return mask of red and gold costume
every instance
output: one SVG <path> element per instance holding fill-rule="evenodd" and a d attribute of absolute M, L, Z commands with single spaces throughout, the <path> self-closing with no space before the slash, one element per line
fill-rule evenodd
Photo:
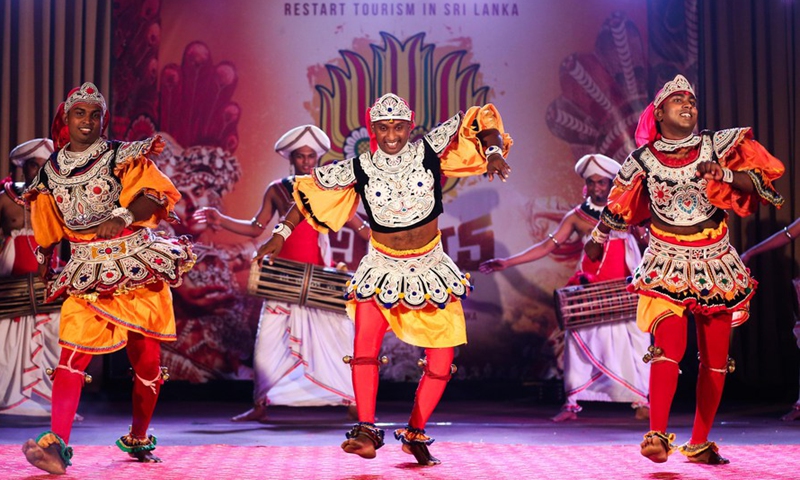
<path fill-rule="evenodd" d="M 406 443 L 429 444 L 433 440 L 424 435 L 424 428 L 450 378 L 454 347 L 466 343 L 465 319 L 460 301 L 471 289 L 468 278 L 443 251 L 439 234 L 431 242 L 418 249 L 400 251 L 381 244 L 373 238 L 348 287 L 348 312 L 356 321 L 354 357 L 350 362 L 360 423 L 348 434 L 348 439 L 366 433 L 379 448 L 383 443 L 383 431 L 374 427 L 375 403 L 378 382 L 379 348 L 388 327 L 403 341 L 426 349 L 426 361 L 408 428 L 395 431 L 396 437 Z M 461 177 L 485 173 L 488 165 L 476 133 L 484 129 L 497 128 L 504 137 L 504 154 L 508 151 L 512 141 L 503 131 L 502 120 L 493 105 L 472 108 L 449 119 L 417 141 L 407 143 L 399 153 L 390 155 L 377 148 L 373 138 L 371 150 L 357 157 L 316 168 L 311 175 L 297 178 L 294 196 L 297 205 L 310 224 L 322 232 L 340 229 L 355 212 L 360 199 L 364 205 L 372 230 L 383 233 L 402 232 L 430 222 L 442 213 L 441 179 L 443 175 Z M 371 122 L 397 119 L 411 122 L 413 129 L 413 114 L 405 101 L 393 94 L 386 94 L 375 103 L 367 114 Z"/>
<path fill-rule="evenodd" d="M 126 347 L 134 372 L 132 431 L 116 442 L 121 449 L 131 454 L 155 449 L 155 438 L 146 434 L 163 379 L 160 364 L 160 342 L 175 340 L 175 326 L 170 287 L 179 285 L 183 274 L 192 267 L 195 257 L 187 238 L 163 238 L 151 230 L 163 219 L 174 218 L 173 209 L 180 195 L 169 179 L 160 172 L 148 157 L 162 151 L 164 143 L 159 136 L 144 141 L 127 143 L 113 142 L 100 138 L 83 152 L 70 152 L 63 121 L 69 108 L 80 103 L 100 105 L 106 115 L 105 100 L 92 83 L 87 83 L 72 91 L 57 113 L 53 129 L 57 150 L 42 168 L 25 197 L 30 201 L 32 224 L 36 240 L 44 250 L 67 238 L 71 247 L 71 257 L 64 269 L 53 278 L 47 290 L 48 299 L 66 295 L 61 314 L 59 341 L 62 347 L 61 359 L 54 373 L 52 420 L 52 432 L 45 433 L 37 441 L 42 448 L 54 443 L 62 444 L 62 459 L 69 466 L 69 437 L 85 376 L 84 371 L 94 355 L 116 351 Z M 116 238 L 98 239 L 93 228 L 115 216 L 143 194 L 160 207 L 151 217 L 130 223 Z"/>
<path fill-rule="evenodd" d="M 697 406 L 691 440 L 679 448 L 682 453 L 691 457 L 711 451 L 711 463 L 728 463 L 717 455 L 717 446 L 707 438 L 720 401 L 725 374 L 733 369 L 728 357 L 730 329 L 747 320 L 749 302 L 757 286 L 729 241 L 724 209 L 742 216 L 752 213 L 760 202 L 781 206 L 783 200 L 771 184 L 784 173 L 783 165 L 754 140 L 750 128 L 737 128 L 714 132 L 704 131 L 680 140 L 667 140 L 656 134 L 653 112 L 670 95 L 681 92 L 694 93 L 688 81 L 679 75 L 659 92 L 654 103 L 642 114 L 636 138 L 648 141 L 625 160 L 616 179 L 601 221 L 613 229 L 621 230 L 655 216 L 663 224 L 679 227 L 693 226 L 712 219 L 719 225 L 691 235 L 677 235 L 652 226 L 650 242 L 629 288 L 640 294 L 637 316 L 639 328 L 653 334 L 655 341 L 644 361 L 651 361 L 650 401 L 651 405 L 650 431 L 645 437 L 659 437 L 671 454 L 674 435 L 666 433 L 669 413 L 679 374 L 678 363 L 684 355 L 687 337 L 687 310 L 693 313 L 697 329 L 700 366 L 697 383 Z M 697 164 L 707 161 L 717 162 L 721 167 L 746 174 L 753 181 L 754 192 L 748 193 L 734 189 L 730 182 L 707 180 L 697 175 Z"/>

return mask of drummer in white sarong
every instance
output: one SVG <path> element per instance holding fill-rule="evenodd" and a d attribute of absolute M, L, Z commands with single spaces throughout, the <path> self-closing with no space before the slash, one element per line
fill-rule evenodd
<path fill-rule="evenodd" d="M 46 367 L 56 368 L 61 348 L 58 343 L 59 312 L 44 313 L 25 315 L 6 318 L 3 300 L 8 298 L 7 293 L 0 298 L 0 414 L 30 417 L 50 417 L 52 382 L 45 372 Z M 26 274 L 36 274 L 38 267 L 34 252 L 37 246 L 30 224 L 30 214 L 21 196 L 22 191 L 32 180 L 53 151 L 53 143 L 50 139 L 38 138 L 21 144 L 12 150 L 9 157 L 12 164 L 23 171 L 26 183 L 14 182 L 10 176 L 3 181 L 0 197 L 0 223 L 3 233 L 4 241 L 0 250 L 0 277 L 20 279 L 18 287 L 28 292 Z"/>
<path fill-rule="evenodd" d="M 267 419 L 267 405 L 311 406 L 334 405 L 348 405 L 350 417 L 355 415 L 353 388 L 349 368 L 341 362 L 344 356 L 352 353 L 354 324 L 345 314 L 283 302 L 269 300 L 264 302 L 259 324 L 254 353 L 254 404 L 251 409 L 232 418 L 233 421 L 263 421 Z M 260 210 L 251 220 L 241 220 L 223 214 L 214 208 L 203 208 L 194 213 L 194 221 L 206 223 L 215 230 L 221 228 L 253 238 L 263 235 L 266 226 L 276 214 L 281 218 L 293 204 L 294 175 L 272 181 L 265 192 Z M 275 143 L 275 151 L 290 161 L 292 170 L 297 175 L 309 174 L 330 147 L 330 140 L 322 130 L 313 125 L 303 125 L 291 129 Z M 296 228 L 280 257 L 289 260 L 320 266 L 332 266 L 332 256 L 328 236 L 318 233 L 303 220 Z M 349 227 L 365 240 L 369 238 L 369 224 L 356 215 L 348 223 Z"/>
<path fill-rule="evenodd" d="M 630 403 L 635 410 L 637 419 L 647 419 L 649 415 L 648 393 L 649 389 L 649 367 L 641 360 L 650 345 L 650 336 L 637 329 L 634 316 L 628 320 L 565 330 L 564 373 L 565 403 L 560 413 L 551 420 L 558 422 L 575 419 L 580 411 L 579 400 Z M 566 214 L 555 232 L 546 239 L 517 254 L 504 258 L 491 259 L 481 264 L 480 272 L 489 273 L 543 258 L 569 239 L 573 233 L 579 234 L 584 243 L 589 240 L 591 232 L 599 219 L 612 185 L 612 181 L 620 167 L 619 163 L 608 157 L 598 154 L 583 156 L 576 164 L 575 171 L 586 181 L 586 200 Z M 624 278 L 628 277 L 641 259 L 639 247 L 632 233 L 619 234 L 606 244 L 603 259 L 593 263 L 582 252 L 578 270 L 567 284 L 574 285 Z"/>

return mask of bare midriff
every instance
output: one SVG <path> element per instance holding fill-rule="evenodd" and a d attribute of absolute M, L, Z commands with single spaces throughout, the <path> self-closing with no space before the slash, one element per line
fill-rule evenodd
<path fill-rule="evenodd" d="M 413 228 L 412 229 L 389 233 L 384 233 L 373 231 L 372 234 L 373 238 L 379 243 L 396 250 L 411 250 L 423 247 L 429 243 L 435 238 L 439 231 L 438 224 L 438 219 L 433 219 L 427 223 Z"/>
<path fill-rule="evenodd" d="M 718 227 L 724 218 L 725 214 L 723 210 L 719 210 L 712 215 L 712 217 L 693 225 L 683 226 L 678 226 L 665 223 L 658 218 L 655 214 L 652 215 L 651 220 L 653 226 L 663 231 L 679 235 L 689 235 L 699 233 L 708 228 L 715 229 Z"/>

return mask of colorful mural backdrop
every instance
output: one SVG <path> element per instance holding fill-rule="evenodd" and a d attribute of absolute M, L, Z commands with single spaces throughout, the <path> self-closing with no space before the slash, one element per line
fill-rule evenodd
<path fill-rule="evenodd" d="M 207 230 L 191 222 L 191 213 L 203 206 L 216 206 L 234 217 L 249 219 L 256 213 L 268 183 L 289 173 L 289 163 L 273 151 L 274 142 L 290 127 L 312 122 L 328 133 L 334 144 L 322 163 L 357 155 L 368 147 L 364 113 L 375 98 L 391 90 L 407 99 L 416 112 L 415 137 L 468 106 L 490 102 L 496 104 L 515 143 L 509 161 L 514 169 L 507 184 L 474 177 L 446 182 L 445 213 L 440 219 L 445 248 L 463 270 L 472 271 L 476 291 L 465 303 L 469 343 L 457 350 L 458 379 L 543 380 L 560 376 L 560 337 L 551 297 L 573 272 L 581 249 L 577 238 L 543 260 L 489 276 L 476 272 L 479 262 L 520 251 L 550 234 L 565 213 L 582 199 L 582 182 L 572 169 L 578 156 L 597 151 L 621 160 L 633 148 L 632 134 L 638 114 L 649 98 L 646 3 L 635 0 L 563 0 L 559 2 L 469 1 L 376 1 L 310 2 L 181 0 L 115 2 L 113 132 L 116 138 L 137 139 L 161 132 L 170 144 L 158 162 L 185 194 L 175 232 L 193 234 L 202 256 L 185 285 L 176 290 L 180 340 L 168 348 L 165 359 L 176 377 L 200 382 L 215 378 L 248 378 L 259 300 L 243 293 L 250 256 L 257 243 L 232 234 Z M 388 337 L 384 348 L 393 360 L 381 373 L 385 378 L 402 381 L 418 378 L 417 350 Z M 336 258 L 354 267 L 366 249 L 364 243 L 347 229 L 330 235 Z"/>

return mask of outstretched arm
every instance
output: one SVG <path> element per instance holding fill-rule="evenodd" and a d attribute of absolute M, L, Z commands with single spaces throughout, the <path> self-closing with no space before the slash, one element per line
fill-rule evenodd
<path fill-rule="evenodd" d="M 303 216 L 295 204 L 292 204 L 291 208 L 276 226 L 270 239 L 259 247 L 255 255 L 255 259 L 259 262 L 262 258 L 267 257 L 271 265 L 273 257 L 279 254 L 286 239 L 290 235 L 292 230 L 303 220 Z"/>
<path fill-rule="evenodd" d="M 800 235 L 800 216 L 788 226 L 775 233 L 768 238 L 747 250 L 741 256 L 741 260 L 746 264 L 756 255 L 778 248 L 785 246 Z"/>
<path fill-rule="evenodd" d="M 211 207 L 205 207 L 198 210 L 194 213 L 193 218 L 197 223 L 205 223 L 215 231 L 221 228 L 238 234 L 254 238 L 259 237 L 264 231 L 265 226 L 271 219 L 277 209 L 273 187 L 271 185 L 265 193 L 263 198 L 261 207 L 257 214 L 250 220 L 238 219 L 221 213 L 217 208 Z"/>
<path fill-rule="evenodd" d="M 555 233 L 549 234 L 547 238 L 523 251 L 508 257 L 502 258 L 494 258 L 486 261 L 480 264 L 479 269 L 482 273 L 488 274 L 521 264 L 535 261 L 544 257 L 557 248 L 557 246 L 566 241 L 575 230 L 574 217 L 571 212 L 563 218 Z"/>

